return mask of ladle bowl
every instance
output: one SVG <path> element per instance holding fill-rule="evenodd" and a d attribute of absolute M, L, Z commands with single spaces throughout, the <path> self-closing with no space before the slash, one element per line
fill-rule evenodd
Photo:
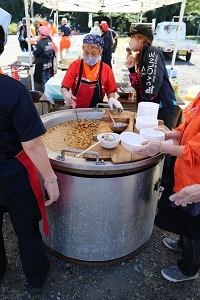
<path fill-rule="evenodd" d="M 100 141 L 101 141 L 101 146 L 107 149 L 112 149 L 116 147 L 117 147 L 120 142 L 120 135 L 116 133 L 108 132 L 106 133 L 102 133 L 97 136 L 97 140 Z M 103 139 L 105 136 L 109 136 L 109 138 L 107 138 L 103 140 Z"/>
<path fill-rule="evenodd" d="M 113 132 L 117 133 L 121 133 L 127 129 L 128 125 L 129 124 L 124 123 L 116 122 L 114 126 L 114 124 L 110 124 L 110 128 Z"/>

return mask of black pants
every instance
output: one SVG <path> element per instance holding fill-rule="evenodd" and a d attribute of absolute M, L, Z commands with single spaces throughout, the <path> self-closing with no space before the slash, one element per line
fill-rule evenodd
<path fill-rule="evenodd" d="M 28 44 L 25 40 L 23 41 L 19 41 L 20 47 L 22 52 L 28 52 Z"/>
<path fill-rule="evenodd" d="M 170 164 L 170 171 L 168 175 L 168 182 L 162 195 L 158 207 L 158 211 L 154 221 L 155 225 L 162 229 L 166 231 L 172 232 L 179 235 L 180 237 L 178 244 L 182 250 L 182 259 L 178 260 L 177 264 L 183 274 L 187 276 L 191 275 L 195 275 L 198 271 L 200 267 L 200 215 L 196 216 L 191 216 L 190 213 L 186 212 L 179 207 L 171 207 L 169 199 L 170 195 L 173 194 L 174 178 L 174 171 L 175 157 L 171 157 Z"/>
<path fill-rule="evenodd" d="M 168 180 L 168 176 L 170 160 L 170 155 L 166 155 L 165 158 L 163 169 L 162 178 L 161 186 L 165 187 Z M 172 113 L 161 115 L 158 113 L 158 119 L 160 119 L 164 121 L 164 125 L 171 130 L 172 130 L 173 126 L 173 124 L 175 113 Z"/>
<path fill-rule="evenodd" d="M 23 192 L 15 194 L 7 194 L 7 204 L 4 206 L 0 204 L 0 224 L 1 228 L 0 233 L 0 278 L 2 277 L 5 271 L 6 263 L 6 256 L 3 238 L 2 228 L 3 218 L 5 211 L 9 212 L 10 217 L 13 227 L 18 239 L 19 249 L 22 265 L 25 275 L 27 279 L 33 287 L 38 287 L 44 282 L 49 269 L 49 262 L 47 258 L 44 253 L 42 239 L 39 229 L 39 222 L 41 215 L 38 206 L 37 201 L 31 189 L 30 191 Z"/>
<path fill-rule="evenodd" d="M 183 251 L 182 255 L 182 259 L 177 262 L 177 265 L 184 275 L 189 276 L 195 275 L 198 271 L 200 267 L 200 239 L 190 239 L 184 236 L 181 236 L 178 242 L 178 243 L 180 247 Z"/>

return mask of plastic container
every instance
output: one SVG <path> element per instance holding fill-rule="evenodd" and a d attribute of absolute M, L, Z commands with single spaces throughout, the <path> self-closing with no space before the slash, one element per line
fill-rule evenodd
<path fill-rule="evenodd" d="M 131 87 L 128 89 L 128 101 L 133 102 L 134 102 L 134 98 L 136 102 L 135 91 L 135 89 Z"/>
<path fill-rule="evenodd" d="M 172 72 L 172 74 L 171 78 L 177 78 L 178 72 L 178 70 L 176 69 L 171 70 L 171 67 L 167 66 L 166 65 L 167 71 L 169 77 L 171 72 Z"/>
<path fill-rule="evenodd" d="M 128 101 L 133 102 L 134 97 L 134 93 L 133 92 L 129 92 L 128 95 Z"/>
<path fill-rule="evenodd" d="M 178 80 L 176 79 L 172 79 L 171 82 L 172 86 L 174 91 L 175 97 L 178 97 L 179 87 Z"/>

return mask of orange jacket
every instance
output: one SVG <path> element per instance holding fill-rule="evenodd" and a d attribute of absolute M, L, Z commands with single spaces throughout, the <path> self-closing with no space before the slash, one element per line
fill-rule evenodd
<path fill-rule="evenodd" d="M 176 161 L 174 170 L 175 178 L 174 191 L 177 192 L 184 187 L 189 185 L 196 184 L 200 184 L 200 96 L 198 100 L 197 97 L 194 101 L 196 105 L 192 105 L 193 113 L 185 122 L 179 126 L 176 130 L 180 130 L 183 134 L 180 145 L 186 145 L 182 154 L 182 158 L 177 158 Z"/>

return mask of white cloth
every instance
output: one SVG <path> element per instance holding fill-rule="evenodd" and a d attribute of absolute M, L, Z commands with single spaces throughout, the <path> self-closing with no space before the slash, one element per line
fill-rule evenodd
<path fill-rule="evenodd" d="M 45 85 L 45 89 L 44 93 L 47 98 L 51 104 L 55 104 L 53 98 L 56 99 L 63 99 L 63 96 L 61 90 L 61 83 L 63 79 L 63 77 L 59 76 L 56 76 L 52 77 L 47 81 Z"/>
<path fill-rule="evenodd" d="M 1 8 L 0 9 L 0 25 L 3 27 L 5 35 L 5 43 L 3 44 L 6 44 L 7 40 L 7 35 L 8 27 L 10 23 L 11 19 L 11 15 L 6 11 Z"/>
<path fill-rule="evenodd" d="M 94 35 L 98 35 L 101 36 L 100 26 L 99 28 L 99 26 L 95 26 L 91 28 L 90 33 L 90 34 Z"/>

